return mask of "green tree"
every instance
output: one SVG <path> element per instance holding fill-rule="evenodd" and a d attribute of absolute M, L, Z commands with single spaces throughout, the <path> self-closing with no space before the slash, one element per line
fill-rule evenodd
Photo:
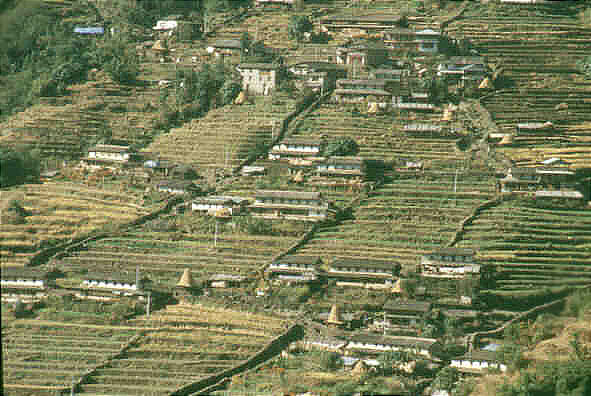
<path fill-rule="evenodd" d="M 459 378 L 459 374 L 457 369 L 453 367 L 445 367 L 438 372 L 433 382 L 432 386 L 434 389 L 451 391 L 454 387 Z"/>
<path fill-rule="evenodd" d="M 289 20 L 288 25 L 288 37 L 297 41 L 301 41 L 305 33 L 310 31 L 313 27 L 312 23 L 308 17 L 303 15 L 292 15 Z"/>
<path fill-rule="evenodd" d="M 114 81 L 124 84 L 130 84 L 135 82 L 139 72 L 139 60 L 134 47 L 125 38 L 121 36 L 108 41 L 102 50 L 102 57 L 105 71 L 109 74 Z"/>
<path fill-rule="evenodd" d="M 344 138 L 329 142 L 326 148 L 325 153 L 326 156 L 341 156 L 356 155 L 359 151 L 359 147 L 357 143 L 351 138 Z"/>

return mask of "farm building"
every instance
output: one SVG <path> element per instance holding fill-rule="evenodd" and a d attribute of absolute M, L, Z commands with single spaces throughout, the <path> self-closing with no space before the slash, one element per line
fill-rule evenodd
<path fill-rule="evenodd" d="M 131 151 L 129 146 L 113 145 L 100 144 L 88 149 L 87 153 L 87 157 L 82 160 L 89 164 L 95 164 L 99 165 L 105 163 L 118 163 L 129 162 L 131 155 Z"/>
<path fill-rule="evenodd" d="M 341 47 L 338 47 L 336 51 L 336 58 L 337 64 L 372 66 L 378 66 L 382 64 L 387 60 L 388 54 L 387 48 L 382 44 L 378 42 L 364 41 L 359 42 L 351 42 Z"/>
<path fill-rule="evenodd" d="M 158 183 L 156 187 L 157 191 L 162 192 L 173 194 L 194 194 L 200 192 L 200 188 L 191 181 L 177 180 L 173 180 L 169 181 L 163 181 Z"/>
<path fill-rule="evenodd" d="M 380 354 L 386 351 L 406 351 L 429 358 L 433 358 L 440 354 L 441 350 L 441 346 L 436 339 L 412 337 L 393 337 L 370 334 L 358 334 L 350 337 L 346 346 L 345 350 L 350 353 L 361 353 Z"/>
<path fill-rule="evenodd" d="M 336 31 L 349 31 L 354 30 L 363 34 L 378 33 L 401 25 L 404 20 L 402 16 L 398 14 L 389 14 L 382 13 L 378 14 L 358 15 L 345 15 L 329 16 L 322 18 L 320 22 L 322 30 L 335 32 Z"/>
<path fill-rule="evenodd" d="M 340 78 L 346 78 L 347 72 L 344 66 L 337 65 L 333 63 L 317 61 L 303 61 L 289 65 L 288 70 L 296 77 L 296 85 L 308 87 L 321 92 L 325 92 L 335 87 L 335 81 Z"/>
<path fill-rule="evenodd" d="M 424 53 L 438 53 L 441 37 L 441 33 L 430 29 L 426 29 L 419 31 L 415 32 L 415 39 L 417 46 L 417 51 Z"/>
<path fill-rule="evenodd" d="M 324 322 L 328 327 L 351 330 L 362 327 L 367 317 L 367 313 L 362 311 L 350 312 L 342 312 L 338 304 L 333 304 L 329 312 L 321 312 L 317 317 L 320 321 Z"/>
<path fill-rule="evenodd" d="M 288 256 L 272 262 L 266 270 L 265 273 L 269 279 L 284 283 L 310 283 L 318 280 L 318 267 L 322 260 L 317 256 Z"/>
<path fill-rule="evenodd" d="M 475 262 L 473 250 L 469 249 L 450 248 L 446 248 L 425 254 L 421 258 L 420 270 L 423 277 L 436 277 L 459 278 L 471 275 L 480 276 L 481 266 Z"/>
<path fill-rule="evenodd" d="M 174 20 L 158 20 L 156 24 L 152 29 L 158 31 L 170 31 L 176 29 L 178 26 L 178 22 Z"/>
<path fill-rule="evenodd" d="M 242 77 L 242 87 L 244 91 L 260 95 L 269 95 L 276 87 L 278 83 L 278 66 L 270 63 L 242 63 L 237 66 L 237 70 Z"/>
<path fill-rule="evenodd" d="M 296 344 L 296 348 L 299 347 L 305 350 L 320 350 L 336 352 L 343 352 L 347 342 L 341 339 L 336 338 L 332 337 L 318 337 L 314 338 L 311 338 L 301 341 Z"/>
<path fill-rule="evenodd" d="M 328 158 L 325 162 L 316 165 L 316 175 L 319 176 L 353 177 L 364 178 L 366 170 L 366 165 L 362 157 L 348 157 L 334 156 Z"/>
<path fill-rule="evenodd" d="M 335 258 L 330 265 L 326 277 L 330 280 L 335 280 L 337 286 L 348 286 L 383 289 L 392 287 L 400 270 L 400 264 L 390 261 L 355 258 Z"/>
<path fill-rule="evenodd" d="M 34 268 L 20 267 L 3 267 L 0 272 L 1 276 L 0 284 L 2 301 L 6 301 L 11 302 L 17 299 L 26 301 L 39 298 L 45 296 L 48 288 L 54 285 L 55 273 L 51 273 Z"/>
<path fill-rule="evenodd" d="M 74 29 L 74 33 L 81 35 L 94 36 L 99 35 L 103 35 L 105 31 L 104 27 L 75 27 Z"/>
<path fill-rule="evenodd" d="M 239 275 L 231 274 L 215 274 L 207 279 L 207 287 L 214 288 L 231 288 L 240 287 L 244 285 L 247 280 L 247 278 L 243 276 Z"/>
<path fill-rule="evenodd" d="M 227 55 L 238 54 L 242 49 L 242 43 L 237 39 L 219 39 L 221 40 L 216 40 L 213 44 L 207 47 L 207 53 L 213 53 L 217 56 L 222 55 Z"/>
<path fill-rule="evenodd" d="M 222 210 L 230 215 L 236 215 L 241 213 L 248 203 L 248 200 L 240 197 L 230 196 L 209 196 L 205 197 L 199 197 L 192 200 L 192 210 L 195 211 L 214 215 Z"/>
<path fill-rule="evenodd" d="M 104 297 L 110 295 L 123 295 L 128 296 L 142 294 L 142 290 L 147 278 L 140 276 L 139 270 L 134 273 L 120 272 L 92 272 L 84 275 L 83 281 L 80 287 L 80 293 L 79 297 L 84 298 L 89 298 Z"/>
<path fill-rule="evenodd" d="M 516 131 L 518 135 L 536 134 L 537 133 L 550 132 L 554 130 L 554 125 L 550 122 L 530 122 L 528 123 L 518 123 L 516 126 Z"/>
<path fill-rule="evenodd" d="M 431 308 L 431 303 L 422 301 L 408 300 L 390 300 L 384 304 L 383 308 L 386 320 L 392 325 L 397 326 L 415 326 L 419 325 L 426 315 L 430 314 Z"/>
<path fill-rule="evenodd" d="M 325 144 L 323 140 L 292 138 L 290 139 L 286 139 L 274 145 L 269 153 L 269 160 L 284 160 L 288 161 L 294 159 L 314 159 L 322 155 Z"/>
<path fill-rule="evenodd" d="M 470 73 L 477 73 L 486 74 L 488 69 L 486 63 L 485 58 L 476 56 L 475 57 L 453 56 L 438 65 L 438 71 L 437 75 L 442 76 L 442 75 Z"/>
<path fill-rule="evenodd" d="M 257 191 L 255 197 L 255 202 L 249 208 L 250 212 L 255 216 L 273 219 L 283 218 L 288 219 L 310 221 L 320 221 L 327 218 L 329 210 L 328 203 L 324 201 L 319 192 L 271 191 Z"/>
<path fill-rule="evenodd" d="M 493 351 L 481 350 L 473 350 L 460 357 L 450 359 L 451 361 L 450 366 L 456 368 L 460 373 L 469 374 L 484 374 L 486 369 L 496 369 L 506 373 L 507 367 L 503 362 L 499 361 L 497 353 Z"/>
<path fill-rule="evenodd" d="M 335 89 L 334 94 L 335 101 L 338 103 L 358 103 L 370 100 L 377 103 L 389 105 L 392 101 L 393 97 L 392 93 L 384 90 L 372 89 Z"/>
<path fill-rule="evenodd" d="M 545 196 L 559 198 L 574 198 L 579 199 L 583 198 L 581 181 L 577 179 L 576 172 L 571 170 L 566 166 L 557 166 L 553 167 L 548 167 L 524 168 L 512 167 L 507 170 L 504 177 L 499 180 L 500 191 L 504 193 L 535 192 L 540 192 L 539 197 Z"/>

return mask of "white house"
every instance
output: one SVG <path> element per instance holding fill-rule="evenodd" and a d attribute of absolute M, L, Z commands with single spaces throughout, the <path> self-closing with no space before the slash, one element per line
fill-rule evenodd
<path fill-rule="evenodd" d="M 87 160 L 95 160 L 125 162 L 129 161 L 131 153 L 129 146 L 100 144 L 95 146 L 88 149 Z"/>
<path fill-rule="evenodd" d="M 274 145 L 270 151 L 268 158 L 271 160 L 279 160 L 283 159 L 286 160 L 304 158 L 312 158 L 320 156 L 323 150 L 324 144 L 325 143 L 321 140 L 301 139 L 294 138 L 290 139 L 286 139 Z"/>
<path fill-rule="evenodd" d="M 488 369 L 494 369 L 499 370 L 502 372 L 507 372 L 507 367 L 505 363 L 500 362 L 495 352 L 484 350 L 477 350 L 475 351 L 469 352 L 462 356 L 451 360 L 450 366 L 456 368 L 462 372 L 477 374 L 482 373 Z"/>
<path fill-rule="evenodd" d="M 470 249 L 449 248 L 445 248 L 423 255 L 421 259 L 421 266 L 422 276 L 431 277 L 439 277 L 460 278 L 469 275 L 480 275 L 481 266 L 474 261 L 474 251 Z"/>
<path fill-rule="evenodd" d="M 211 214 L 215 214 L 223 211 L 231 215 L 236 215 L 240 213 L 248 201 L 244 198 L 232 196 L 209 196 L 196 198 L 192 202 L 192 210 L 195 211 Z"/>
<path fill-rule="evenodd" d="M 178 26 L 178 22 L 173 20 L 160 20 L 159 22 L 158 20 L 156 26 L 153 27 L 153 30 L 160 31 L 169 31 L 177 28 Z"/>
<path fill-rule="evenodd" d="M 242 86 L 243 90 L 258 95 L 270 95 L 271 93 L 276 87 L 278 83 L 278 66 L 270 63 L 243 63 L 238 65 L 236 69 L 242 77 Z"/>
<path fill-rule="evenodd" d="M 419 31 L 415 32 L 417 46 L 418 52 L 429 53 L 439 53 L 439 45 L 441 37 L 441 33 L 430 29 L 426 29 Z"/>
<path fill-rule="evenodd" d="M 349 351 L 381 353 L 387 351 L 405 351 L 417 354 L 427 358 L 431 358 L 440 353 L 441 346 L 436 339 L 413 337 L 392 337 L 370 334 L 359 334 L 351 337 L 345 349 Z"/>
<path fill-rule="evenodd" d="M 309 221 L 317 221 L 326 219 L 328 212 L 328 204 L 321 196 L 319 192 L 281 191 L 257 191 L 255 197 L 255 203 L 249 206 L 249 211 L 255 216 L 274 219 L 280 218 Z"/>

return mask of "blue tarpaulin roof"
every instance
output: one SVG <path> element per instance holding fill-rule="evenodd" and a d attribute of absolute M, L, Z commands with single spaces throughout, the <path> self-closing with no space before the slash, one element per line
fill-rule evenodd
<path fill-rule="evenodd" d="M 75 27 L 74 32 L 80 34 L 104 34 L 104 28 L 102 27 Z"/>

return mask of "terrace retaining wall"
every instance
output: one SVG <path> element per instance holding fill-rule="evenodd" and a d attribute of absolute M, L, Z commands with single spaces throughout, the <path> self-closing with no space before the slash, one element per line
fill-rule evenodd
<path fill-rule="evenodd" d="M 288 329 L 285 333 L 275 338 L 266 346 L 260 351 L 246 361 L 228 369 L 190 384 L 182 386 L 176 390 L 169 394 L 169 396 L 186 396 L 194 394 L 202 395 L 218 387 L 223 383 L 227 381 L 233 376 L 248 370 L 252 370 L 261 364 L 281 353 L 290 343 L 303 338 L 304 333 L 304 329 L 300 324 L 295 324 Z"/>

